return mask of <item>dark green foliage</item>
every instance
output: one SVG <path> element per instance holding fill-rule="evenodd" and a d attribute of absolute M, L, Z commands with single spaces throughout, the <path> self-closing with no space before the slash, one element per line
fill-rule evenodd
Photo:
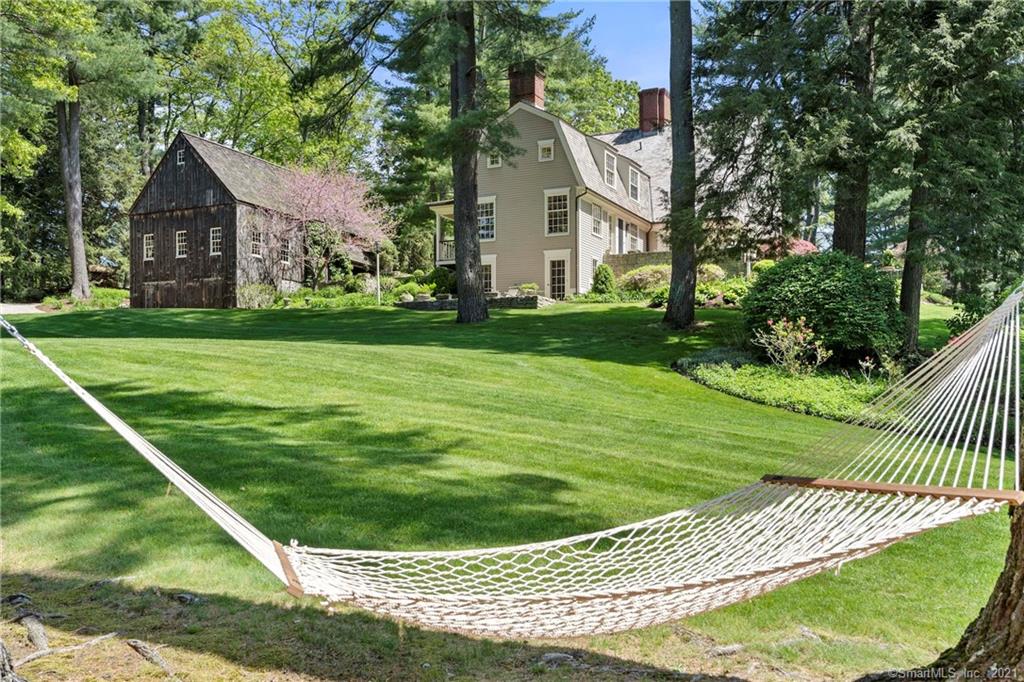
<path fill-rule="evenodd" d="M 457 283 L 454 271 L 447 268 L 439 267 L 435 267 L 432 271 L 415 279 L 422 284 L 432 285 L 434 294 L 456 294 Z"/>
<path fill-rule="evenodd" d="M 597 269 L 595 270 L 593 283 L 591 289 L 592 293 L 601 295 L 614 294 L 616 290 L 616 286 L 614 274 L 611 267 L 603 263 L 598 265 Z"/>
<path fill-rule="evenodd" d="M 708 303 L 720 298 L 722 303 L 733 306 L 741 304 L 749 289 L 750 282 L 742 277 L 734 277 L 716 281 L 706 281 L 698 282 L 695 294 L 695 304 L 706 307 Z"/>
<path fill-rule="evenodd" d="M 845 364 L 865 356 L 892 355 L 900 348 L 903 320 L 897 306 L 895 283 L 882 273 L 852 257 L 836 252 L 826 254 L 785 258 L 770 269 L 760 274 L 743 301 L 744 316 L 749 332 L 768 329 L 768 320 L 805 318 L 807 324 L 834 354 L 835 361 Z"/>

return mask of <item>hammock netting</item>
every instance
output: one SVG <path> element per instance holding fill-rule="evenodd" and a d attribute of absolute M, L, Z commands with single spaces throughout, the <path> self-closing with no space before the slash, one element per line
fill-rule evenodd
<path fill-rule="evenodd" d="M 1019 287 L 997 309 L 878 397 L 859 417 L 816 444 L 787 471 L 768 472 L 762 481 L 689 509 L 603 531 L 546 542 L 482 550 L 393 552 L 314 548 L 296 542 L 284 547 L 266 537 L 83 389 L 1 317 L 1 324 L 176 486 L 296 594 L 314 595 L 432 628 L 498 637 L 556 637 L 609 633 L 666 622 L 734 603 L 875 552 L 925 530 L 1022 502 L 1020 451 L 1020 303 L 1023 292 Z"/>

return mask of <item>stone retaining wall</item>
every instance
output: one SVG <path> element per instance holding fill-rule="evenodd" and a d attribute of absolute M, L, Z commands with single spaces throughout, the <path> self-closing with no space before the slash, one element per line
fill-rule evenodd
<path fill-rule="evenodd" d="M 653 252 L 639 252 L 623 254 L 609 254 L 604 256 L 604 263 L 609 265 L 617 278 L 629 271 L 643 266 L 654 265 L 671 265 L 671 251 L 655 251 Z"/>
<path fill-rule="evenodd" d="M 553 299 L 540 296 L 519 296 L 493 297 L 487 299 L 489 309 L 509 308 L 524 309 L 537 309 L 554 303 Z M 395 302 L 394 306 L 412 310 L 435 311 L 453 311 L 457 309 L 457 298 L 423 301 Z"/>

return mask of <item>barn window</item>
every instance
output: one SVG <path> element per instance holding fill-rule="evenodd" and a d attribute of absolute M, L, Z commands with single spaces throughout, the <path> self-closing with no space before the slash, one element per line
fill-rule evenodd
<path fill-rule="evenodd" d="M 175 231 L 175 240 L 176 258 L 185 258 L 187 255 L 187 231 Z"/>
<path fill-rule="evenodd" d="M 221 255 L 222 245 L 222 227 L 210 227 L 210 255 Z"/>
<path fill-rule="evenodd" d="M 260 229 L 254 228 L 251 234 L 251 256 L 258 258 L 263 258 L 263 248 L 264 240 L 262 231 Z"/>
<path fill-rule="evenodd" d="M 154 234 L 145 234 L 143 237 L 143 257 L 144 261 L 152 261 L 154 258 L 155 245 Z"/>
<path fill-rule="evenodd" d="M 177 150 L 176 155 L 176 164 L 179 166 L 183 166 L 185 163 L 185 150 L 186 149 L 182 148 Z"/>
<path fill-rule="evenodd" d="M 291 247 L 291 240 L 288 238 L 282 238 L 280 258 L 282 264 L 286 265 L 290 265 Z"/>

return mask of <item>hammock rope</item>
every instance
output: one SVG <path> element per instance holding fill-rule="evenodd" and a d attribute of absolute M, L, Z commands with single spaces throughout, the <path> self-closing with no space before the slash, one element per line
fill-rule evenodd
<path fill-rule="evenodd" d="M 489 549 L 403 552 L 346 550 L 279 544 L 265 536 L 75 382 L 1 316 L 0 324 L 146 459 L 296 595 L 307 594 L 354 605 L 431 628 L 498 637 L 556 637 L 615 632 L 670 621 L 740 601 L 868 555 L 926 530 L 1024 501 L 1021 489 L 1020 434 L 1020 304 L 1024 288 L 1018 288 L 993 312 L 880 395 L 861 415 L 813 446 L 814 463 L 801 464 L 698 506 L 615 528 L 552 541 Z"/>

